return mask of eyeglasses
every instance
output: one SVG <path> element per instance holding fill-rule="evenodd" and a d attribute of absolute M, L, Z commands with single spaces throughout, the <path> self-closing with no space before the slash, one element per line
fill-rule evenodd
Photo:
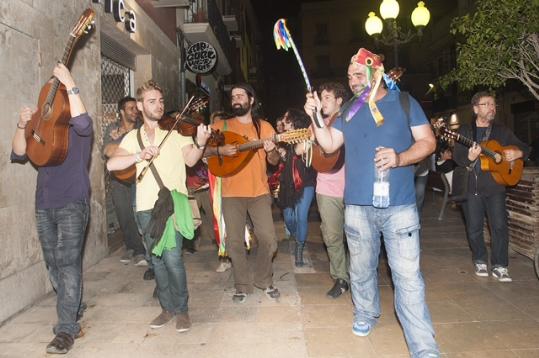
<path fill-rule="evenodd" d="M 500 107 L 496 104 L 492 103 L 478 103 L 477 106 L 481 106 L 490 107 L 497 108 Z"/>

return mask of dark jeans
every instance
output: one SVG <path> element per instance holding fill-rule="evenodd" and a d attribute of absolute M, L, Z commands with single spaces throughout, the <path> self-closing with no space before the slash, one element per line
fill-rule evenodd
<path fill-rule="evenodd" d="M 485 213 L 488 219 L 488 222 L 491 235 L 491 263 L 492 267 L 508 267 L 508 238 L 507 215 L 505 200 L 505 193 L 501 193 L 489 196 L 469 194 L 466 202 L 462 205 L 466 221 L 466 228 L 468 240 L 472 251 L 472 258 L 474 263 L 488 263 L 488 256 L 483 234 Z"/>
<path fill-rule="evenodd" d="M 132 204 L 134 191 L 132 188 L 135 185 L 127 185 L 113 179 L 111 182 L 111 193 L 116 215 L 125 240 L 126 250 L 134 250 L 134 255 L 145 255 L 145 249 L 143 245 L 141 237 L 138 231 Z"/>
<path fill-rule="evenodd" d="M 36 209 L 36 219 L 38 236 L 42 247 L 44 258 L 52 285 L 57 295 L 57 313 L 58 321 L 54 329 L 54 333 L 64 332 L 74 336 L 80 331 L 80 326 L 77 322 L 77 314 L 81 305 L 82 291 L 82 252 L 89 213 L 89 204 L 84 200 L 67 204 L 65 207 L 56 209 Z"/>
<path fill-rule="evenodd" d="M 186 272 L 182 256 L 182 245 L 183 237 L 177 232 L 176 239 L 176 247 L 172 249 L 163 251 L 161 258 L 153 254 L 152 255 L 151 250 L 155 240 L 146 233 L 151 219 L 151 210 L 137 212 L 137 216 L 144 233 L 144 238 L 149 256 L 150 254 L 156 281 L 158 297 L 162 308 L 167 311 L 175 313 L 183 313 L 188 311 L 188 296 Z"/>

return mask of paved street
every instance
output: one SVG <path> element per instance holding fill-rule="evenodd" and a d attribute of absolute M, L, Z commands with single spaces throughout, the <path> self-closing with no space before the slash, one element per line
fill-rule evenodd
<path fill-rule="evenodd" d="M 142 281 L 143 268 L 119 263 L 120 250 L 84 273 L 85 299 L 89 307 L 82 321 L 84 336 L 78 339 L 68 357 L 257 357 L 299 358 L 304 357 L 408 357 L 402 331 L 394 315 L 392 290 L 386 263 L 382 262 L 379 269 L 383 315 L 378 325 L 368 338 L 355 337 L 351 332 L 352 306 L 349 293 L 334 301 L 324 295 L 332 284 L 328 274 L 328 260 L 320 237 L 319 222 L 311 221 L 307 256 L 312 265 L 306 268 L 294 269 L 288 240 L 280 241 L 279 252 L 275 260 L 275 283 L 282 295 L 279 302 L 270 302 L 260 291 L 249 297 L 244 305 L 232 304 L 233 283 L 230 271 L 216 274 L 217 260 L 215 246 L 203 242 L 196 254 L 185 254 L 190 294 L 190 311 L 193 327 L 188 333 L 177 333 L 173 322 L 158 330 L 150 329 L 148 323 L 161 311 L 157 302 L 152 296 L 154 281 Z M 437 221 L 440 199 L 427 192 L 423 222 L 422 253 L 422 266 L 427 286 L 427 296 L 440 346 L 445 357 L 539 357 L 539 282 L 535 276 L 531 260 L 516 253 L 510 255 L 510 270 L 514 283 L 499 283 L 490 278 L 479 278 L 474 276 L 461 218 L 456 210 L 448 209 L 444 221 Z M 0 357 L 44 357 L 46 344 L 53 338 L 51 327 L 55 320 L 55 298 L 51 294 L 40 302 L 12 319 L 0 329 Z M 283 238 L 283 221 L 275 221 L 278 237 Z"/>

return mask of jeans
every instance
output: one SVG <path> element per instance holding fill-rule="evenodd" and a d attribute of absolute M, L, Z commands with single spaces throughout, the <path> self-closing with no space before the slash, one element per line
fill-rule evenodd
<path fill-rule="evenodd" d="M 151 218 L 151 210 L 137 212 L 138 219 L 144 232 L 144 240 L 149 254 L 151 258 L 157 286 L 157 293 L 162 309 L 174 313 L 184 313 L 188 311 L 188 296 L 186 272 L 182 256 L 182 244 L 183 238 L 178 232 L 176 235 L 176 247 L 170 250 L 165 250 L 160 258 L 150 252 L 152 248 L 159 239 L 155 239 L 149 236 L 147 232 Z"/>
<path fill-rule="evenodd" d="M 330 275 L 334 280 L 339 279 L 349 282 L 348 265 L 348 254 L 347 254 L 343 228 L 344 226 L 344 205 L 343 198 L 333 197 L 316 193 L 318 207 L 321 218 L 321 230 L 324 242 L 327 248 L 330 264 Z"/>
<path fill-rule="evenodd" d="M 412 204 L 379 209 L 371 206 L 363 206 L 347 205 L 345 212 L 345 229 L 350 255 L 350 268 L 351 290 L 355 310 L 353 319 L 357 322 L 367 322 L 373 328 L 381 314 L 377 272 L 381 241 L 380 235 L 382 232 L 395 289 L 394 298 L 396 313 L 403 328 L 406 341 L 412 357 L 439 357 L 439 350 L 434 338 L 434 332 L 430 315 L 425 299 L 425 287 L 420 268 L 419 220 L 416 205 Z"/>
<path fill-rule="evenodd" d="M 428 179 L 428 173 L 427 175 L 421 176 L 415 176 L 415 184 L 416 200 L 416 204 L 419 214 L 421 214 L 424 202 L 425 192 Z"/>
<path fill-rule="evenodd" d="M 82 252 L 89 213 L 89 205 L 85 199 L 67 204 L 65 207 L 53 209 L 36 209 L 36 216 L 37 230 L 50 280 L 57 295 L 57 313 L 58 321 L 53 330 L 55 334 L 62 332 L 75 336 L 80 330 L 80 326 L 77 321 L 77 314 L 81 305 L 82 293 Z"/>
<path fill-rule="evenodd" d="M 468 240 L 472 251 L 472 259 L 474 263 L 481 263 L 486 264 L 488 261 L 488 256 L 483 234 L 485 213 L 487 217 L 491 235 L 491 263 L 492 267 L 508 267 L 508 246 L 509 242 L 508 237 L 507 214 L 505 198 L 505 193 L 499 193 L 489 196 L 469 194 L 465 203 L 462 205 L 466 221 L 466 228 Z"/>
<path fill-rule="evenodd" d="M 111 182 L 111 193 L 116 215 L 125 240 L 126 250 L 133 250 L 134 255 L 144 255 L 145 251 L 140 234 L 139 234 L 132 205 L 134 192 L 132 189 L 135 185 L 127 185 L 118 181 L 113 179 Z"/>
<path fill-rule="evenodd" d="M 309 211 L 314 195 L 314 186 L 308 186 L 303 188 L 303 194 L 294 207 L 288 207 L 283 210 L 283 213 L 285 224 L 291 235 L 295 237 L 297 242 L 305 243 L 307 238 L 308 228 L 308 219 Z"/>

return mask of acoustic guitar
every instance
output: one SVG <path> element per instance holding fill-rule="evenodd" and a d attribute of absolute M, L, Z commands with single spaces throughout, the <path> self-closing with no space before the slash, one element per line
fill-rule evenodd
<path fill-rule="evenodd" d="M 109 172 L 118 180 L 130 184 L 135 183 L 136 175 L 136 165 L 134 164 L 124 169 Z M 185 113 L 192 114 L 201 111 L 208 106 L 208 97 L 202 97 L 194 100 Z M 180 114 L 178 112 L 174 112 L 171 117 L 165 116 L 159 121 L 166 121 L 174 123 L 176 115 Z M 167 131 L 171 128 L 166 128 Z"/>
<path fill-rule="evenodd" d="M 305 128 L 303 129 L 291 130 L 280 134 L 276 134 L 270 138 L 250 141 L 245 137 L 234 132 L 228 131 L 222 132 L 224 139 L 224 144 L 231 144 L 236 146 L 239 152 L 234 156 L 213 156 L 208 158 L 208 168 L 213 175 L 220 177 L 226 177 L 234 175 L 243 169 L 249 162 L 259 148 L 263 147 L 264 141 L 269 139 L 276 143 L 282 142 L 294 144 L 300 142 L 310 140 L 311 133 L 309 129 Z"/>
<path fill-rule="evenodd" d="M 31 162 L 37 166 L 51 166 L 61 164 L 65 159 L 67 155 L 69 135 L 69 121 L 71 117 L 68 97 L 65 86 L 59 82 L 58 78 L 53 77 L 52 81 L 48 81 L 42 88 L 38 100 L 38 110 L 34 113 L 25 130 L 25 136 L 27 144 L 26 153 Z M 74 47 L 77 42 L 83 34 L 89 31 L 94 22 L 95 14 L 94 10 L 88 8 L 83 13 L 76 24 L 70 32 L 70 36 L 61 61 L 65 65 L 67 66 Z"/>
<path fill-rule="evenodd" d="M 481 170 L 490 172 L 496 182 L 501 185 L 508 186 L 514 186 L 519 182 L 522 176 L 524 164 L 522 159 L 518 159 L 510 162 L 503 159 L 503 151 L 507 149 L 519 149 L 514 146 L 503 146 L 495 140 L 488 140 L 479 144 L 482 150 L 480 156 Z M 446 128 L 443 121 L 438 121 L 434 126 L 442 138 L 446 140 L 454 140 L 468 147 L 475 145 L 473 140 Z"/>

